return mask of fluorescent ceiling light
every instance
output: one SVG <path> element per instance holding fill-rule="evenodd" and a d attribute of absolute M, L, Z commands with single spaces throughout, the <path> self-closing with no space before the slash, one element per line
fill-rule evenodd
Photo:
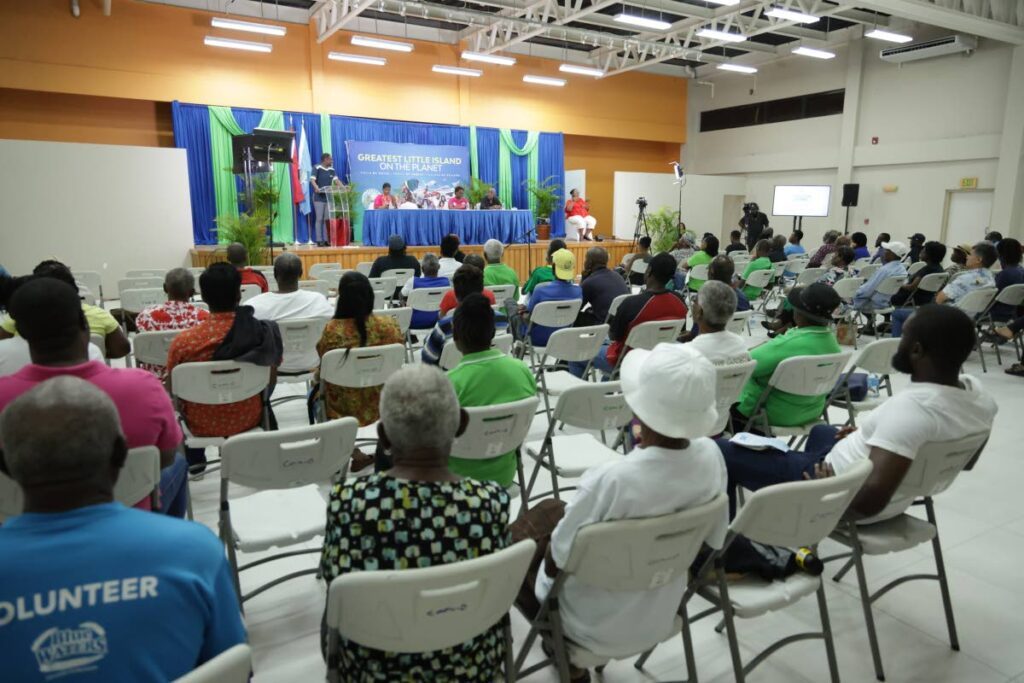
<path fill-rule="evenodd" d="M 739 73 L 750 74 L 757 73 L 758 69 L 753 67 L 743 65 L 727 63 L 718 64 L 717 68 L 721 70 L 731 71 Z"/>
<path fill-rule="evenodd" d="M 896 33 L 875 28 L 871 31 L 865 34 L 865 37 L 872 38 L 895 43 L 907 43 L 914 39 L 910 36 Z"/>
<path fill-rule="evenodd" d="M 557 87 L 564 87 L 567 82 L 563 79 L 530 75 L 523 75 L 523 81 L 527 83 Z"/>
<path fill-rule="evenodd" d="M 336 61 L 340 61 L 379 66 L 384 66 L 387 62 L 386 58 L 381 57 L 360 55 L 336 52 L 329 52 L 328 59 Z"/>
<path fill-rule="evenodd" d="M 705 1 L 724 6 L 734 6 L 739 4 L 741 0 L 707 0 Z"/>
<path fill-rule="evenodd" d="M 819 17 L 798 11 L 779 7 L 773 7 L 764 13 L 766 16 L 799 23 L 814 23 L 819 21 Z"/>
<path fill-rule="evenodd" d="M 614 16 L 615 21 L 622 23 L 649 29 L 663 31 L 671 28 L 671 24 L 664 21 L 631 14 L 620 13 Z"/>
<path fill-rule="evenodd" d="M 834 52 L 813 48 L 803 46 L 799 46 L 792 51 L 794 54 L 821 59 L 831 59 L 837 56 Z"/>
<path fill-rule="evenodd" d="M 480 70 L 467 68 L 442 65 L 434 65 L 431 71 L 438 73 L 471 77 L 480 77 L 484 73 Z"/>
<path fill-rule="evenodd" d="M 211 19 L 211 26 L 218 28 L 228 29 L 268 35 L 281 36 L 286 35 L 286 27 L 278 25 L 265 24 L 220 17 L 215 17 Z"/>
<path fill-rule="evenodd" d="M 505 66 L 511 66 L 517 63 L 515 58 L 501 55 L 480 53 L 471 51 L 463 51 L 461 54 L 462 59 L 469 61 L 475 61 L 488 63 Z"/>
<path fill-rule="evenodd" d="M 351 44 L 363 47 L 374 48 L 402 52 L 409 52 L 413 51 L 413 44 L 405 42 L 387 40 L 357 35 L 351 38 Z"/>
<path fill-rule="evenodd" d="M 208 46 L 229 48 L 256 52 L 269 53 L 272 51 L 272 45 L 267 43 L 240 40 L 211 36 L 204 37 L 204 44 Z"/>
<path fill-rule="evenodd" d="M 728 42 L 742 42 L 746 40 L 745 35 L 708 28 L 703 28 L 697 31 L 697 36 Z"/>
<path fill-rule="evenodd" d="M 558 68 L 562 72 L 571 73 L 581 75 L 590 76 L 598 78 L 602 77 L 606 74 L 603 70 L 596 68 L 564 63 Z"/>

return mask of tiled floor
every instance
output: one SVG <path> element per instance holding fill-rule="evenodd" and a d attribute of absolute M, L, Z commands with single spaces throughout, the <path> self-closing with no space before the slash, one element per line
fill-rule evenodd
<path fill-rule="evenodd" d="M 875 604 L 876 620 L 888 681 L 955 682 L 1024 681 L 1024 596 L 1019 589 L 1024 558 L 1024 511 L 1019 498 L 1024 476 L 1024 460 L 1013 419 L 1024 414 L 1024 383 L 994 367 L 984 376 L 975 356 L 966 370 L 980 377 L 1001 406 L 992 438 L 975 470 L 961 477 L 951 489 L 937 498 L 937 511 L 961 643 L 961 652 L 951 651 L 936 582 L 913 582 L 895 589 Z M 278 586 L 248 602 L 246 621 L 255 654 L 256 683 L 294 683 L 324 680 L 325 668 L 319 653 L 319 628 L 326 588 L 310 576 Z M 874 677 L 855 580 L 852 573 L 841 583 L 825 581 L 841 676 L 844 681 L 873 681 Z M 821 641 L 805 641 L 780 650 L 751 674 L 750 681 L 809 682 L 828 681 L 828 671 Z M 817 606 L 812 598 L 783 611 L 738 624 L 739 639 L 745 659 L 781 635 L 818 627 Z M 633 668 L 632 661 L 612 662 L 603 673 L 603 680 L 618 682 L 687 678 L 679 639 L 659 646 L 643 673 Z M 694 633 L 698 672 L 702 681 L 733 681 L 726 636 L 714 633 L 712 618 L 695 624 Z M 867 574 L 873 587 L 900 573 L 933 572 L 934 566 L 928 546 L 895 555 L 867 559 Z M 218 479 L 212 475 L 193 485 L 196 519 L 216 529 Z M 243 576 L 243 589 L 271 577 L 316 564 L 314 554 L 259 568 Z M 292 401 L 276 411 L 283 427 L 305 424 L 304 403 Z M 514 613 L 514 635 L 519 643 L 528 629 L 524 620 Z M 558 680 L 552 668 L 530 677 L 538 682 Z M 540 438 L 547 423 L 539 417 L 529 438 Z M 827 542 L 822 547 L 823 556 L 840 548 Z M 749 343 L 756 344 L 764 338 L 755 331 Z M 703 604 L 698 598 L 690 613 Z"/>

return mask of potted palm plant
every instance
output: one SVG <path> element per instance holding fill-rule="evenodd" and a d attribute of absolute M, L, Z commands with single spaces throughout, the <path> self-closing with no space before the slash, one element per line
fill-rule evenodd
<path fill-rule="evenodd" d="M 493 185 L 487 183 L 474 176 L 470 178 L 470 182 L 466 195 L 471 207 L 477 208 L 489 190 L 493 188 Z"/>
<path fill-rule="evenodd" d="M 541 181 L 526 180 L 524 184 L 528 192 L 534 197 L 536 204 L 537 238 L 543 240 L 550 239 L 550 217 L 559 205 L 560 201 L 559 191 L 561 187 L 553 182 L 555 176 L 550 176 Z"/>

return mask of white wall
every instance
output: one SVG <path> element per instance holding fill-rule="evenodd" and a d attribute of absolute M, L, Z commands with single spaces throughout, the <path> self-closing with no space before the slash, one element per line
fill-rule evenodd
<path fill-rule="evenodd" d="M 57 258 L 75 269 L 101 272 L 106 296 L 116 295 L 116 282 L 128 269 L 167 268 L 187 265 L 189 249 L 193 246 L 192 223 L 185 150 L 160 148 L 10 140 L 0 140 L 0 207 L 4 207 L 0 227 L 0 257 L 4 266 L 14 274 L 27 274 L 42 259 Z"/>
<path fill-rule="evenodd" d="M 679 206 L 680 192 L 673 173 L 662 174 L 652 173 L 616 172 L 614 178 L 614 214 L 615 236 L 624 239 L 632 239 L 637 217 L 636 199 L 643 195 L 648 201 L 648 211 L 656 211 L 665 207 L 675 210 Z M 719 234 L 722 222 L 723 197 L 728 194 L 741 195 L 746 192 L 746 177 L 706 176 L 687 174 L 686 182 L 682 189 L 682 219 L 690 229 L 700 234 L 707 232 Z"/>

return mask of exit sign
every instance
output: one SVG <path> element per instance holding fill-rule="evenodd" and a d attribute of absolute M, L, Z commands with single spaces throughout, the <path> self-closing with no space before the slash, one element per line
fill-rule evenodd
<path fill-rule="evenodd" d="M 978 177 L 966 177 L 960 179 L 960 189 L 977 189 L 978 185 Z"/>

